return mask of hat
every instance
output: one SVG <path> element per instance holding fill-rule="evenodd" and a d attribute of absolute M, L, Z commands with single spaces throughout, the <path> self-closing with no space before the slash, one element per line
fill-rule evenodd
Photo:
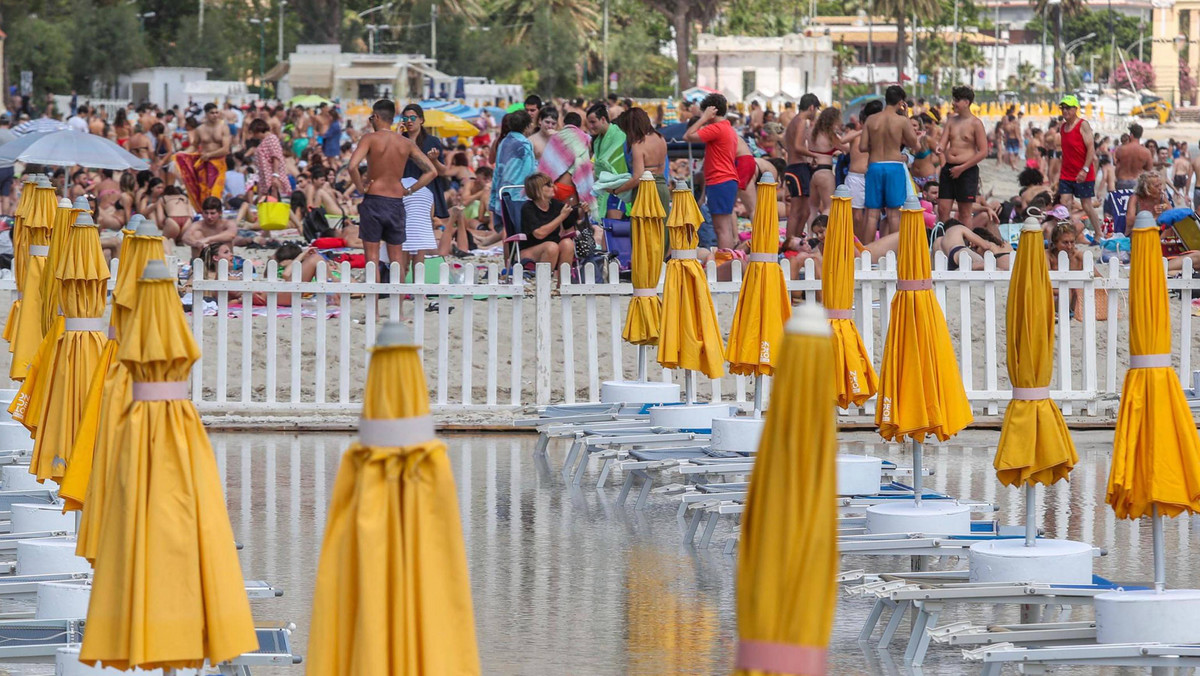
<path fill-rule="evenodd" d="M 1060 107 L 1067 106 L 1065 107 L 1079 108 L 1079 101 L 1075 95 L 1065 95 L 1059 103 Z"/>
<path fill-rule="evenodd" d="M 1044 216 L 1052 217 L 1058 220 L 1065 220 L 1070 218 L 1070 213 L 1066 206 L 1060 204 L 1055 206 L 1055 207 L 1044 212 Z"/>

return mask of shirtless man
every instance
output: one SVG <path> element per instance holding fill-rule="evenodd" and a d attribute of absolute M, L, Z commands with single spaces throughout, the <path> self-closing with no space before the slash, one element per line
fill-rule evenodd
<path fill-rule="evenodd" d="M 102 108 L 98 108 L 93 106 L 90 111 L 88 124 L 89 132 L 94 135 L 104 136 L 106 124 L 105 119 L 105 114 Z"/>
<path fill-rule="evenodd" d="M 1186 141 L 1178 144 L 1179 154 L 1173 161 L 1172 170 L 1172 181 L 1171 186 L 1174 190 L 1177 203 L 1185 203 L 1189 197 L 1188 192 L 1192 177 L 1192 164 L 1188 154 Z"/>
<path fill-rule="evenodd" d="M 860 150 L 867 153 L 869 165 L 866 175 L 865 204 L 867 211 L 864 245 L 873 241 L 878 230 L 881 209 L 888 208 L 887 225 L 882 234 L 886 235 L 899 230 L 900 210 L 912 186 L 901 150 L 901 146 L 916 147 L 920 141 L 904 113 L 906 104 L 906 94 L 903 88 L 892 84 L 885 92 L 885 108 L 881 114 L 875 115 L 866 121 L 859 143 Z"/>
<path fill-rule="evenodd" d="M 809 209 L 809 197 L 812 174 L 811 154 L 808 150 L 807 143 L 812 123 L 820 111 L 820 103 L 815 94 L 807 93 L 801 97 L 799 104 L 799 112 L 788 124 L 785 130 L 783 142 L 788 164 L 785 171 L 784 180 L 788 192 L 786 237 L 800 236 L 808 219 Z"/>
<path fill-rule="evenodd" d="M 865 176 L 869 165 L 867 153 L 860 149 L 859 141 L 864 127 L 869 118 L 883 110 L 883 101 L 873 100 L 864 105 L 859 114 L 859 129 L 847 135 L 845 139 L 849 146 L 850 164 L 845 183 L 851 194 L 851 202 L 855 233 L 862 243 L 868 242 L 866 228 L 865 209 Z"/>
<path fill-rule="evenodd" d="M 150 127 L 140 127 L 141 131 L 135 130 L 129 137 L 126 143 L 125 149 L 132 154 L 139 158 L 147 161 L 151 161 L 152 145 L 150 136 L 145 131 Z"/>
<path fill-rule="evenodd" d="M 221 199 L 224 188 L 224 178 L 226 166 L 225 158 L 229 152 L 232 137 L 228 125 L 223 121 L 220 109 L 216 104 L 210 102 L 204 106 L 205 121 L 191 132 L 191 146 L 199 152 L 191 153 L 175 153 L 176 170 L 184 184 L 194 208 L 198 211 L 207 197 L 212 196 Z"/>
<path fill-rule="evenodd" d="M 180 236 L 183 244 L 191 247 L 192 259 L 198 258 L 204 248 L 212 244 L 232 243 L 237 235 L 238 228 L 234 221 L 224 219 L 221 199 L 214 197 L 207 197 L 202 204 L 201 220 L 187 225 Z"/>
<path fill-rule="evenodd" d="M 1003 141 L 1007 157 L 1007 164 L 1014 170 L 1019 170 L 1019 164 L 1021 145 L 1020 129 L 1016 117 L 1012 113 L 1011 107 L 1009 113 L 1004 119 L 1001 125 L 1001 130 L 1003 137 Z"/>
<path fill-rule="evenodd" d="M 1060 118 L 1052 118 L 1043 137 L 1043 144 L 1046 152 L 1047 164 L 1044 174 L 1048 180 L 1052 182 L 1057 179 L 1060 172 L 1062 157 L 1059 135 Z"/>
<path fill-rule="evenodd" d="M 548 104 L 539 109 L 537 120 L 538 127 L 536 132 L 529 139 L 533 147 L 536 158 L 540 158 L 550 140 L 558 131 L 559 114 L 554 106 Z"/>
<path fill-rule="evenodd" d="M 426 155 L 405 135 L 390 130 L 396 111 L 395 103 L 388 99 L 381 99 L 374 104 L 368 123 L 372 131 L 362 136 L 349 161 L 349 174 L 356 189 L 364 196 L 359 207 L 360 233 L 367 262 L 378 265 L 381 239 L 386 243 L 389 260 L 405 263 L 406 257 L 402 249 L 405 238 L 405 224 L 404 197 L 428 185 L 438 173 Z M 422 175 L 408 190 L 402 185 L 403 171 L 410 157 L 416 160 L 421 167 Z M 364 161 L 368 164 L 367 172 L 368 178 L 364 183 L 359 167 Z"/>
<path fill-rule="evenodd" d="M 1136 123 L 1129 126 L 1129 133 L 1123 143 L 1114 150 L 1113 157 L 1117 190 L 1135 190 L 1138 177 L 1145 171 L 1153 170 L 1153 159 L 1151 153 L 1141 142 L 1143 130 L 1142 126 Z"/>
<path fill-rule="evenodd" d="M 944 156 L 945 162 L 939 176 L 938 217 L 942 223 L 949 221 L 952 205 L 957 202 L 959 219 L 966 223 L 978 196 L 980 180 L 978 164 L 988 155 L 986 132 L 982 122 L 970 110 L 975 94 L 970 87 L 961 86 L 953 88 L 953 113 L 947 117 L 945 128 L 935 151 Z"/>
<path fill-rule="evenodd" d="M 783 108 L 779 115 L 778 122 L 785 127 L 787 127 L 796 115 L 796 110 L 794 104 L 789 101 L 784 103 Z"/>

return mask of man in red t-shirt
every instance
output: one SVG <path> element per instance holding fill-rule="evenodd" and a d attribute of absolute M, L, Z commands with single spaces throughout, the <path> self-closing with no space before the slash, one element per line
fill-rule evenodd
<path fill-rule="evenodd" d="M 706 145 L 703 166 L 706 200 L 713 222 L 718 248 L 731 250 L 735 244 L 735 230 L 733 213 L 738 189 L 738 178 L 735 166 L 737 135 L 727 118 L 727 101 L 723 95 L 714 93 L 705 97 L 700 104 L 702 115 L 685 133 L 684 140 L 693 143 L 702 141 Z"/>
<path fill-rule="evenodd" d="M 1062 159 L 1058 188 L 1060 196 L 1060 203 L 1070 207 L 1077 197 L 1088 217 L 1089 225 L 1099 238 L 1099 222 L 1094 203 L 1095 189 L 1095 147 L 1093 131 L 1087 121 L 1079 117 L 1079 102 L 1075 95 L 1067 95 L 1059 102 L 1063 120 L 1059 134 Z"/>

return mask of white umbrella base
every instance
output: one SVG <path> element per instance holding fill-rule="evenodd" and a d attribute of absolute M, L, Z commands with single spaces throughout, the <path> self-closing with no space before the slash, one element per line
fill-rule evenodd
<path fill-rule="evenodd" d="M 1150 643 L 1195 644 L 1200 643 L 1200 590 L 1167 590 L 1160 592 L 1151 590 L 1113 592 L 1097 595 L 1094 600 L 1097 642 L 1103 644 L 1126 643 Z"/>
<path fill-rule="evenodd" d="M 947 500 L 934 500 L 924 499 L 920 505 L 910 502 L 882 504 L 868 507 L 866 511 L 866 529 L 868 534 L 913 533 L 961 534 L 968 535 L 971 531 L 971 507 Z"/>
<path fill-rule="evenodd" d="M 17 545 L 16 575 L 31 575 L 57 573 L 91 573 L 91 567 L 85 559 L 75 555 L 76 541 L 74 537 L 63 537 L 59 538 L 45 538 L 19 541 Z"/>
<path fill-rule="evenodd" d="M 671 429 L 688 430 L 708 430 L 712 428 L 713 420 L 717 418 L 727 418 L 733 414 L 732 406 L 726 404 L 688 404 L 684 405 L 664 406 L 653 407 L 649 411 L 650 421 L 652 426 Z"/>
<path fill-rule="evenodd" d="M 25 533 L 50 532 L 61 532 L 74 533 L 76 529 L 76 516 L 74 512 L 62 513 L 62 505 L 52 504 L 30 504 L 18 503 L 12 505 L 11 520 L 11 532 L 16 534 Z"/>
<path fill-rule="evenodd" d="M 111 668 L 93 667 L 85 665 L 79 662 L 79 648 L 75 647 L 59 648 L 55 656 L 56 676 L 126 676 L 130 675 L 143 676 L 163 676 L 163 669 L 147 670 L 135 669 L 127 671 L 120 671 Z M 196 676 L 201 673 L 197 670 L 189 669 L 178 669 L 173 672 L 174 676 Z"/>
<path fill-rule="evenodd" d="M 0 422 L 0 450 L 32 450 L 34 446 L 34 442 L 28 430 L 21 424 L 11 420 L 4 422 Z"/>
<path fill-rule="evenodd" d="M 605 381 L 601 383 L 600 398 L 602 403 L 621 403 L 630 405 L 675 403 L 680 401 L 681 390 L 679 385 L 671 383 L 636 381 Z"/>
<path fill-rule="evenodd" d="M 711 421 L 711 441 L 712 449 L 716 451 L 745 452 L 754 452 L 758 450 L 760 441 L 765 424 L 765 418 L 741 417 L 716 418 Z"/>
<path fill-rule="evenodd" d="M 72 619 L 85 618 L 87 615 L 91 586 L 87 581 L 79 580 L 66 582 L 43 582 L 38 585 L 36 619 Z"/>
<path fill-rule="evenodd" d="M 44 484 L 38 483 L 36 477 L 29 473 L 27 464 L 0 465 L 0 491 L 50 490 L 57 490 L 57 485 L 53 481 L 47 480 Z"/>
<path fill-rule="evenodd" d="M 1026 541 L 1022 538 L 979 542 L 970 547 L 970 582 L 995 582 L 999 583 L 1022 582 L 1080 585 L 1089 585 L 1093 583 L 1093 560 L 1096 550 L 1087 543 L 1064 540 L 1039 539 L 1033 547 L 1024 546 Z"/>
<path fill-rule="evenodd" d="M 837 494 L 842 496 L 865 495 L 874 495 L 880 492 L 882 481 L 882 460 L 876 457 L 847 454 L 838 454 L 836 459 L 837 477 L 836 486 Z"/>

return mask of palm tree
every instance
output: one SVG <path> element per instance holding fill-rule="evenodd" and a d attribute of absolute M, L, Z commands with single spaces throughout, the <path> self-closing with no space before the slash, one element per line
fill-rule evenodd
<path fill-rule="evenodd" d="M 1054 7 L 1054 20 L 1046 26 L 1053 32 L 1055 43 L 1054 51 L 1055 57 L 1055 67 L 1054 77 L 1056 90 L 1061 91 L 1065 81 L 1065 65 L 1062 57 L 1063 47 L 1062 22 L 1064 16 L 1075 16 L 1087 11 L 1086 4 L 1083 0 L 1029 0 L 1045 23 L 1048 19 L 1048 8 Z"/>
<path fill-rule="evenodd" d="M 934 92 L 941 92 L 941 71 L 949 66 L 951 61 L 951 52 L 949 46 L 942 37 L 935 35 L 922 43 L 922 47 L 918 55 L 917 68 L 919 72 L 931 74 Z"/>
<path fill-rule="evenodd" d="M 903 84 L 905 65 L 907 60 L 906 37 L 906 22 L 908 17 L 915 14 L 926 17 L 935 17 L 940 13 L 941 8 L 939 0 L 874 0 L 872 9 L 867 11 L 875 11 L 895 19 L 897 27 L 897 83 Z"/>
<path fill-rule="evenodd" d="M 514 30 L 509 34 L 511 41 L 516 42 L 523 40 L 540 12 L 544 12 L 553 17 L 569 17 L 579 35 L 586 35 L 600 29 L 601 15 L 596 3 L 591 0 L 544 0 L 540 2 L 527 2 L 523 0 L 499 0 L 491 4 L 493 18 L 502 19 L 501 23 L 514 25 Z M 547 35 L 539 39 L 550 39 Z M 473 6 L 475 0 L 468 0 Z"/>
<path fill-rule="evenodd" d="M 835 45 L 833 57 L 835 70 L 837 79 L 837 91 L 836 96 L 839 101 L 844 100 L 842 93 L 844 79 L 844 71 L 846 67 L 857 63 L 857 50 L 853 47 L 842 43 Z"/>

